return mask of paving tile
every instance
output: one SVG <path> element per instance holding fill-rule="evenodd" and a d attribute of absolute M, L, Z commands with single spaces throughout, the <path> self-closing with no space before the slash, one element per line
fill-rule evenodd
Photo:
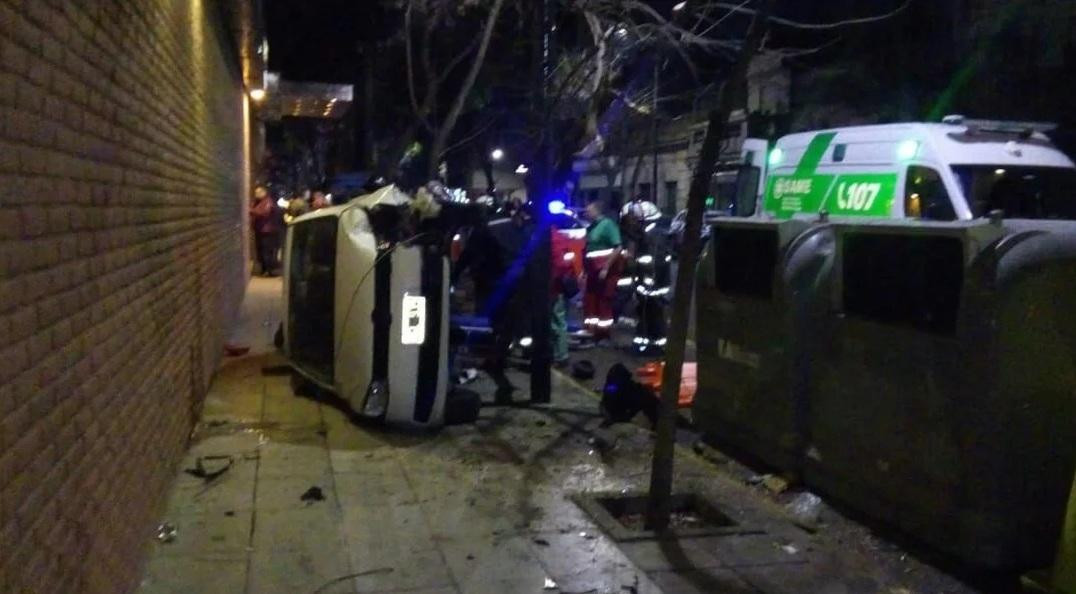
<path fill-rule="evenodd" d="M 380 473 L 340 473 L 333 476 L 337 495 L 343 507 L 401 505 L 416 503 L 416 497 L 398 464 L 394 470 L 389 465 Z"/>
<path fill-rule="evenodd" d="M 168 515 L 249 510 L 253 508 L 255 484 L 254 474 L 241 471 L 235 473 L 228 472 L 209 484 L 184 473 L 180 475 L 175 486 L 169 496 L 166 511 Z"/>
<path fill-rule="evenodd" d="M 649 574 L 658 592 L 670 594 L 759 594 L 760 592 L 738 576 L 732 570 L 722 569 L 701 569 L 684 571 L 657 571 Z M 812 591 L 805 590 L 799 594 L 816 594 Z"/>
<path fill-rule="evenodd" d="M 734 568 L 781 564 L 805 564 L 815 557 L 808 548 L 809 544 L 804 541 L 793 542 L 788 539 L 770 534 L 753 534 L 706 537 L 695 540 L 695 544 L 715 557 L 726 567 Z"/>
<path fill-rule="evenodd" d="M 258 470 L 258 479 L 294 476 L 304 476 L 320 479 L 326 476 L 330 471 L 328 452 L 319 439 L 319 443 L 306 444 L 272 441 L 262 446 Z"/>
<path fill-rule="evenodd" d="M 376 445 L 369 448 L 359 449 L 329 449 L 329 457 L 331 466 L 334 473 L 348 473 L 352 472 L 371 473 L 394 471 L 398 468 L 399 464 L 395 449 L 387 445 Z"/>
<path fill-rule="evenodd" d="M 354 585 L 351 579 L 343 579 L 330 585 L 328 583 L 351 573 L 344 551 L 337 546 L 330 546 L 315 539 L 309 539 L 295 543 L 302 546 L 288 549 L 256 549 L 251 553 L 249 587 L 246 594 L 305 594 L 317 590 L 321 594 L 341 594 L 354 592 Z"/>
<path fill-rule="evenodd" d="M 443 588 L 454 587 L 450 573 L 438 550 L 413 551 L 407 554 L 366 556 L 357 560 L 352 550 L 352 564 L 353 570 L 360 571 L 384 568 L 391 568 L 393 572 L 383 573 L 375 573 L 355 578 L 356 591 L 363 593 L 389 591 L 403 591 L 424 588 Z"/>
<path fill-rule="evenodd" d="M 583 592 L 593 589 L 599 592 L 609 591 L 620 592 L 622 586 L 648 582 L 645 572 L 635 567 L 613 542 L 603 537 L 585 538 L 577 534 L 551 534 L 541 536 L 548 545 L 532 544 L 532 549 L 549 573 L 563 591 Z"/>
<path fill-rule="evenodd" d="M 692 570 L 704 568 L 719 568 L 723 565 L 711 552 L 700 546 L 691 539 L 682 539 L 678 541 L 670 540 L 661 541 L 651 540 L 644 540 L 619 543 L 619 547 L 630 560 L 641 569 L 647 571 Z"/>
<path fill-rule="evenodd" d="M 520 508 L 512 502 L 507 502 L 502 498 L 482 498 L 465 495 L 455 495 L 426 501 L 421 504 L 426 513 L 430 527 L 434 534 L 445 536 L 461 535 L 474 536 L 488 536 L 501 534 L 526 532 L 528 524 L 528 518 L 534 514 Z"/>
<path fill-rule="evenodd" d="M 148 563 L 138 593 L 143 594 L 190 594 L 196 592 L 200 594 L 234 594 L 244 592 L 247 568 L 246 556 L 239 558 L 217 557 L 202 554 L 195 556 L 152 556 Z"/>
<path fill-rule="evenodd" d="M 264 440 L 261 434 L 256 430 L 243 430 L 223 435 L 217 435 L 211 434 L 194 441 L 184 459 L 185 464 L 191 462 L 198 456 L 219 455 L 243 456 L 244 454 L 257 453 Z"/>
<path fill-rule="evenodd" d="M 497 583 L 504 585 L 510 583 L 528 590 L 541 590 L 547 573 L 531 548 L 530 537 L 507 536 L 503 537 L 471 537 L 438 539 L 437 543 L 456 582 L 463 591 L 493 591 L 484 589 L 482 585 Z M 502 592 L 517 591 L 516 589 L 502 590 Z"/>
<path fill-rule="evenodd" d="M 319 504 L 315 504 L 304 508 L 267 511 L 257 511 L 255 518 L 252 545 L 256 551 L 291 549 L 301 550 L 314 544 L 321 548 L 341 551 L 344 547 L 344 536 L 341 525 L 342 515 L 339 509 L 334 506 Z"/>
<path fill-rule="evenodd" d="M 314 400 L 294 395 L 290 386 L 282 386 L 268 383 L 264 399 L 264 414 L 263 419 L 268 422 L 284 422 L 294 424 L 322 424 L 322 419 L 319 404 Z"/>
<path fill-rule="evenodd" d="M 331 474 L 327 473 L 320 477 L 312 477 L 299 475 L 258 478 L 257 483 L 254 507 L 259 511 L 279 510 L 326 506 L 336 506 L 337 502 Z M 319 487 L 325 499 L 321 501 L 302 501 L 301 496 L 313 487 Z"/>
<path fill-rule="evenodd" d="M 819 564 L 801 564 L 791 565 L 783 564 L 740 568 L 735 568 L 736 573 L 759 591 L 769 594 L 800 594 L 808 591 L 814 594 L 865 594 L 900 591 L 896 588 L 891 589 L 882 585 L 874 578 L 865 574 L 863 569 L 844 567 L 837 568 Z"/>
<path fill-rule="evenodd" d="M 342 509 L 341 528 L 348 547 L 352 552 L 352 560 L 355 567 L 368 566 L 367 559 L 378 559 L 409 555 L 415 551 L 431 550 L 435 548 L 434 538 L 426 524 L 424 511 L 417 505 L 408 505 L 367 507 L 346 507 Z"/>
<path fill-rule="evenodd" d="M 175 540 L 167 543 L 154 543 L 152 548 L 157 555 L 170 556 L 178 556 L 212 552 L 221 554 L 234 553 L 244 557 L 249 543 L 252 521 L 252 509 L 234 511 L 233 515 L 227 515 L 222 512 L 211 512 L 166 516 L 162 521 L 173 525 L 176 529 Z"/>
<path fill-rule="evenodd" d="M 246 389 L 233 392 L 212 392 L 208 394 L 203 404 L 201 422 L 217 421 L 225 421 L 235 423 L 260 421 L 262 417 L 263 401 L 260 387 L 253 389 Z"/>
<path fill-rule="evenodd" d="M 528 496 L 530 504 L 536 511 L 529 520 L 528 529 L 534 532 L 553 532 L 572 533 L 584 530 L 594 532 L 598 531 L 596 525 L 582 509 L 572 501 L 569 494 L 557 489 L 539 487 L 532 490 Z"/>
<path fill-rule="evenodd" d="M 545 577 L 537 578 L 525 578 L 495 581 L 477 580 L 461 585 L 460 590 L 461 594 L 555 594 L 558 590 L 545 589 Z"/>

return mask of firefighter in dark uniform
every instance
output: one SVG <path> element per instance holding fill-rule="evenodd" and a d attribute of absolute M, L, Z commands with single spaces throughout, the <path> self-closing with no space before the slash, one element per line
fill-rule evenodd
<path fill-rule="evenodd" d="M 637 317 L 633 347 L 637 352 L 660 354 L 666 343 L 666 324 L 665 313 L 671 290 L 671 276 L 670 272 L 671 252 L 667 226 L 663 223 L 660 211 L 652 203 L 645 201 L 634 201 L 624 206 L 622 214 L 625 225 L 625 234 L 629 239 L 633 260 L 632 286 L 637 306 Z"/>

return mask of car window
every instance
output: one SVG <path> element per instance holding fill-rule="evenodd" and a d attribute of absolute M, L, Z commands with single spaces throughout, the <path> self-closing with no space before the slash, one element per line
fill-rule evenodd
<path fill-rule="evenodd" d="M 930 220 L 954 220 L 956 216 L 951 200 L 939 173 L 932 168 L 912 165 L 908 167 L 905 183 L 904 208 L 906 217 Z"/>

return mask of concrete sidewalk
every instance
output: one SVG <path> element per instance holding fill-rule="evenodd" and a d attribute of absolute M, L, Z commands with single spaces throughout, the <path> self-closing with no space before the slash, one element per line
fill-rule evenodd
<path fill-rule="evenodd" d="M 659 543 L 650 539 L 616 543 L 568 498 L 580 492 L 639 492 L 647 485 L 651 439 L 648 431 L 631 424 L 600 433 L 595 396 L 564 377 L 556 375 L 551 407 L 487 407 L 475 425 L 450 427 L 433 434 L 405 434 L 355 424 L 335 405 L 294 396 L 269 343 L 278 321 L 279 280 L 253 279 L 238 336 L 255 346 L 250 355 L 226 361 L 217 375 L 187 458 L 182 462 L 162 521 L 176 526 L 176 538 L 170 542 L 150 541 L 151 554 L 140 593 L 295 593 L 332 592 L 495 593 L 818 592 L 851 593 L 966 592 L 971 590 L 930 568 L 899 558 L 899 551 L 874 555 L 795 527 L 777 505 L 759 497 L 758 491 L 685 450 L 677 453 L 677 491 L 701 493 L 745 529 L 740 533 Z M 221 476 L 209 482 L 185 472 L 201 459 L 206 471 L 232 464 Z M 493 394 L 484 377 L 471 387 L 483 393 Z M 324 499 L 302 500 L 315 486 Z M 526 387 L 526 378 L 518 375 L 515 385 Z"/>

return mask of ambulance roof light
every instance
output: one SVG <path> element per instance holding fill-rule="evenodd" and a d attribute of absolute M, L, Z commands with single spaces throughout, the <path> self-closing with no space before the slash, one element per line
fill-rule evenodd
<path fill-rule="evenodd" d="M 915 140 L 909 139 L 901 142 L 897 147 L 897 158 L 902 161 L 905 161 L 913 159 L 918 155 L 919 149 L 919 142 Z"/>

